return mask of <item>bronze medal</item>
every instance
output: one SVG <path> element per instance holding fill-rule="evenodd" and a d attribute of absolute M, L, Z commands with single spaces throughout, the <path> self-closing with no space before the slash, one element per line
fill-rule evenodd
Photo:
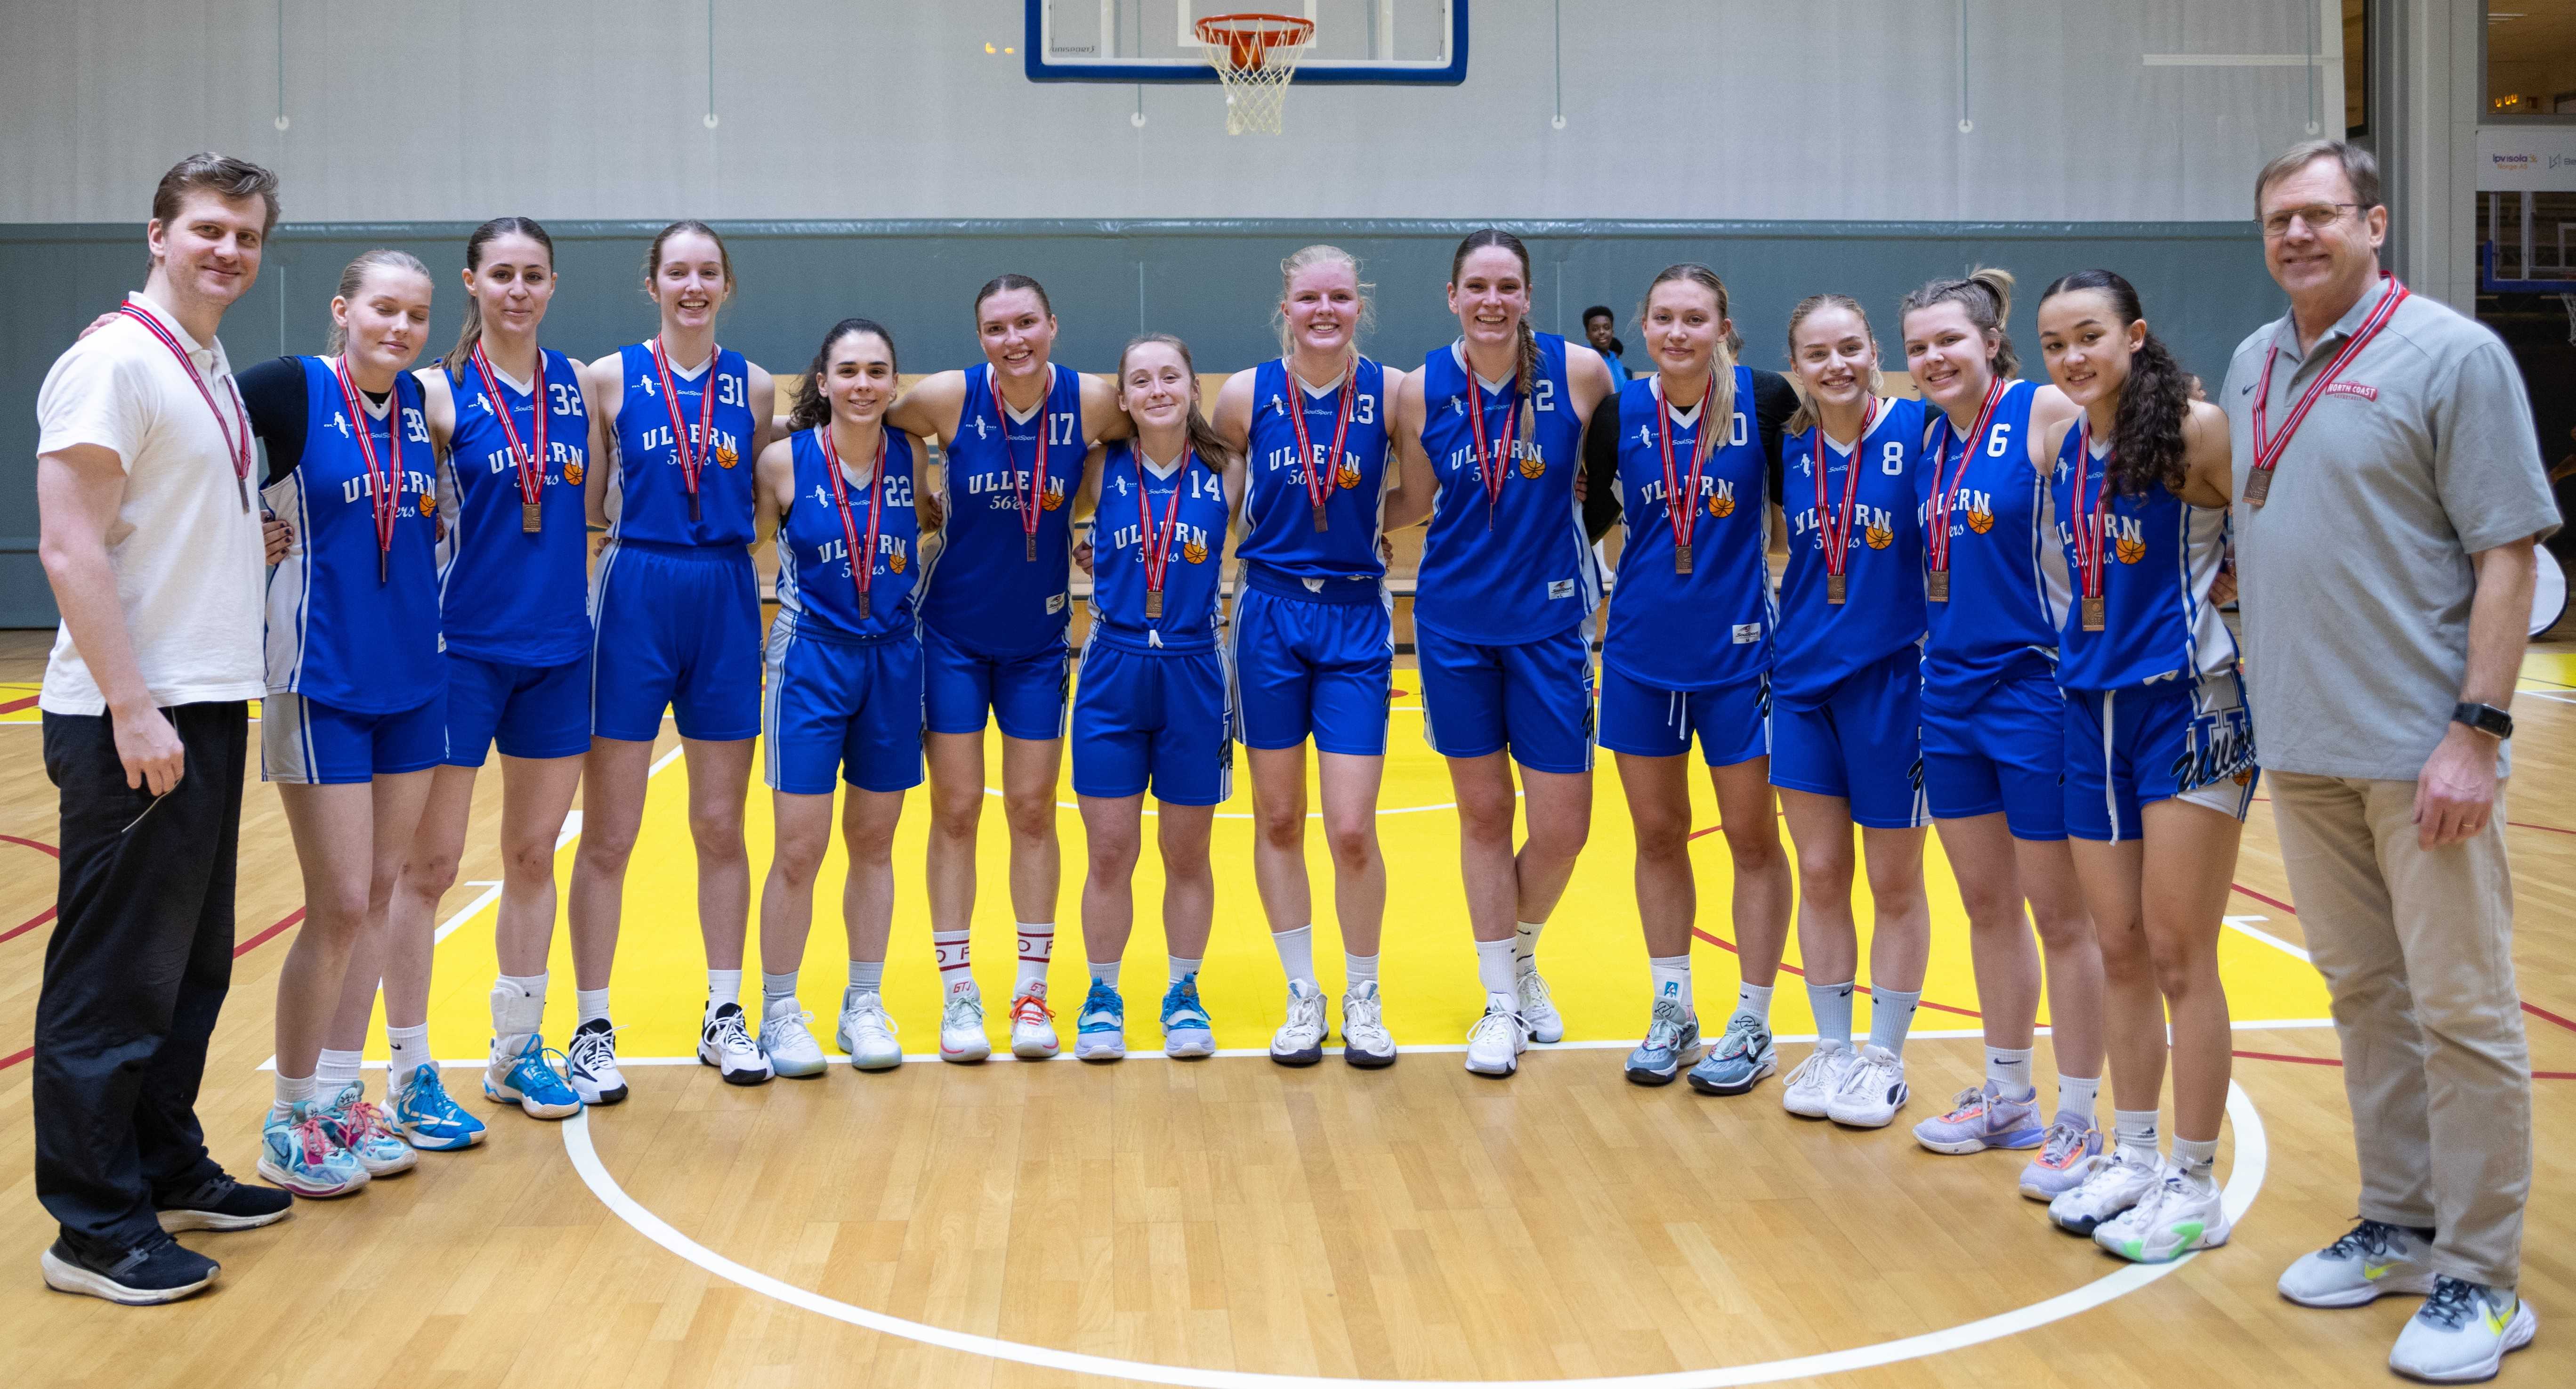
<path fill-rule="evenodd" d="M 1328 530 L 1328 521 L 1327 510 L 1324 504 L 1320 502 L 1316 502 L 1313 507 L 1313 514 L 1314 528 L 1318 533 Z"/>
<path fill-rule="evenodd" d="M 2106 630 L 2105 599 L 2097 595 L 2088 595 L 2081 598 L 2081 621 L 2083 630 L 2089 632 L 2100 632 Z"/>
<path fill-rule="evenodd" d="M 1945 569 L 1928 571 L 1927 576 L 1927 596 L 1930 601 L 1946 603 L 1949 599 L 1949 572 Z"/>
<path fill-rule="evenodd" d="M 863 622 L 871 619 L 871 604 L 870 595 L 865 589 L 861 589 L 857 595 L 858 617 Z"/>
<path fill-rule="evenodd" d="M 1026 536 L 1026 562 L 1035 562 L 1037 557 L 1034 533 Z"/>
<path fill-rule="evenodd" d="M 1146 596 L 1145 615 L 1149 621 L 1159 621 L 1163 611 L 1163 593 L 1158 590 L 1149 590 Z"/>
<path fill-rule="evenodd" d="M 531 534 L 539 533 L 541 529 L 541 504 L 530 502 L 523 502 L 522 510 L 523 532 Z"/>
<path fill-rule="evenodd" d="M 1688 542 L 1676 543 L 1674 554 L 1674 566 L 1676 575 L 1690 575 L 1693 569 L 1692 547 Z"/>
<path fill-rule="evenodd" d="M 1829 604 L 1840 605 L 1846 603 L 1847 576 L 1842 574 L 1827 574 L 1827 600 Z"/>
<path fill-rule="evenodd" d="M 2272 475 L 2271 470 L 2259 469 L 2249 473 L 2243 499 L 2251 507 L 2260 508 L 2266 500 Z"/>

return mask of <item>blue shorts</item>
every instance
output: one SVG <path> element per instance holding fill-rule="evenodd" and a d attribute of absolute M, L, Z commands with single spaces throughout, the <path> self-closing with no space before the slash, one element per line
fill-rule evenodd
<path fill-rule="evenodd" d="M 1846 799 L 1854 822 L 1867 828 L 1917 828 L 1927 824 L 1919 718 L 1919 652 L 1910 644 L 1888 657 L 1845 676 L 1816 708 L 1792 708 L 1775 704 L 1772 715 L 1772 786 Z"/>
<path fill-rule="evenodd" d="M 1278 592 L 1276 580 L 1248 580 L 1237 596 L 1231 622 L 1238 736 L 1247 747 L 1265 749 L 1297 748 L 1311 735 L 1318 751 L 1361 756 L 1385 755 L 1393 665 L 1392 621 L 1380 583 L 1334 584 L 1355 594 L 1357 601 Z"/>
<path fill-rule="evenodd" d="M 1078 795 L 1109 798 L 1135 796 L 1150 790 L 1157 800 L 1182 807 L 1222 804 L 1230 795 L 1233 750 L 1227 674 L 1220 651 L 1145 654 L 1095 640 L 1086 644 L 1072 710 L 1072 785 Z"/>
<path fill-rule="evenodd" d="M 800 631 L 793 613 L 782 613 L 772 626 L 767 646 L 762 728 L 765 753 L 764 779 L 775 792 L 826 796 L 834 791 L 835 771 L 852 786 L 874 792 L 901 792 L 922 782 L 922 668 L 920 643 L 908 634 L 862 643 Z"/>
<path fill-rule="evenodd" d="M 2064 798 L 2067 830 L 2078 839 L 2114 842 L 2137 839 L 2142 832 L 2141 805 L 2174 798 L 2215 809 L 2241 822 L 2249 812 L 2258 778 L 2254 739 L 2240 675 L 2232 671 L 2199 679 L 2110 692 L 2065 691 Z"/>
<path fill-rule="evenodd" d="M 2002 681 L 1990 687 L 1964 713 L 1922 712 L 1922 754 L 1925 790 L 1931 814 L 1937 819 L 1959 819 L 2001 812 L 2012 837 L 2027 841 L 2062 841 L 2066 836 L 2064 700 L 2052 679 L 2044 677 Z"/>
<path fill-rule="evenodd" d="M 1695 737 L 1708 767 L 1732 766 L 1771 752 L 1770 701 L 1767 674 L 1728 685 L 1689 690 L 1666 690 L 1629 677 L 1605 660 L 1601 675 L 1599 744 L 1616 752 L 1638 756 L 1661 757 L 1686 755 Z"/>
<path fill-rule="evenodd" d="M 1416 647 L 1423 694 L 1425 737 L 1435 751 L 1446 757 L 1471 758 L 1508 750 L 1514 761 L 1531 770 L 1564 774 L 1587 774 L 1592 768 L 1595 712 L 1589 642 L 1582 624 L 1531 642 L 1507 645 L 1482 645 L 1449 639 L 1416 623 Z"/>
<path fill-rule="evenodd" d="M 444 765 L 483 767 L 487 752 L 496 742 L 503 757 L 549 759 L 583 754 L 590 745 L 591 654 L 587 651 L 571 661 L 549 667 L 485 661 L 450 650 L 446 655 L 447 685 Z"/>
<path fill-rule="evenodd" d="M 983 655 L 951 641 L 926 624 L 922 627 L 925 727 L 934 734 L 981 734 L 989 716 L 1005 736 L 1032 741 L 1054 740 L 1063 737 L 1069 664 L 1067 647 L 1061 643 L 1028 655 L 1001 657 Z"/>
<path fill-rule="evenodd" d="M 289 693 L 269 693 L 262 704 L 261 752 L 262 780 L 294 784 L 359 784 L 381 776 L 426 770 L 440 764 L 446 743 L 445 697 L 443 691 L 419 706 L 389 714 L 361 714 L 342 710 Z"/>
<path fill-rule="evenodd" d="M 676 546 L 634 541 L 611 541 L 598 562 L 591 605 L 594 628 L 590 729 L 597 737 L 648 742 L 659 736 L 664 709 L 671 709 L 682 737 L 714 741 L 747 740 L 759 731 L 762 625 L 753 566 L 747 550 Z"/>

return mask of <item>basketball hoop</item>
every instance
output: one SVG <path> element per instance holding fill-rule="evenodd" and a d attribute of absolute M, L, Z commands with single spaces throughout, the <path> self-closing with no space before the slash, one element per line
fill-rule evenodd
<path fill-rule="evenodd" d="M 1300 54 L 1313 35 L 1315 25 L 1311 20 L 1264 13 L 1241 13 L 1210 17 L 1194 25 L 1226 92 L 1228 134 L 1281 132 L 1281 109 Z"/>

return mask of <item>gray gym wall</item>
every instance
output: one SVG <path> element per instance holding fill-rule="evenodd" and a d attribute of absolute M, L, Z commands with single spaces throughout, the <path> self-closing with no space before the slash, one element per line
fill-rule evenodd
<path fill-rule="evenodd" d="M 1315 239 L 1348 246 L 1378 287 L 1373 353 L 1407 363 L 1455 333 L 1440 300 L 1449 251 L 1466 229 L 1498 222 L 1531 241 L 1539 325 L 1566 332 L 1589 302 L 1632 308 L 1647 277 L 1673 259 L 1704 259 L 1727 277 L 1751 362 L 1778 367 L 1785 311 L 1806 292 L 1840 289 L 1870 304 L 1894 361 L 1893 304 L 1915 282 L 1981 262 L 2013 268 L 2025 288 L 2012 325 L 2030 352 L 2030 299 L 2054 274 L 2100 263 L 2130 276 L 2185 365 L 2214 375 L 2237 338 L 2280 310 L 2249 223 L 2252 172 L 2340 102 L 2320 0 L 1848 0 L 1808 6 L 1743 0 L 1484 0 L 1474 7 L 1470 76 L 1461 87 L 1291 89 L 1285 139 L 1227 138 L 1216 88 L 1027 84 L 1021 70 L 1021 0 L 715 0 L 711 69 L 708 0 L 539 5 L 473 0 L 393 6 L 359 0 L 9 0 L 0 52 L 0 269 L 30 310 L 0 348 L 0 400 L 22 445 L 0 457 L 0 625 L 50 625 L 54 610 L 34 554 L 33 399 L 47 367 L 83 324 L 141 281 L 150 185 L 182 153 L 213 147 L 277 169 L 288 219 L 223 336 L 236 362 L 319 348 L 338 267 L 374 244 L 408 248 L 442 273 L 432 350 L 453 337 L 462 233 L 503 211 L 549 222 L 565 278 L 545 330 L 549 344 L 589 357 L 651 332 L 639 258 L 654 225 L 699 216 L 725 228 L 742 284 L 723 338 L 773 370 L 801 371 L 823 326 L 850 312 L 887 322 L 911 372 L 977 361 L 967 309 L 975 285 L 1005 269 L 1042 278 L 1064 325 L 1059 360 L 1099 371 L 1140 327 L 1179 331 L 1211 371 L 1269 354 L 1278 257 Z M 2177 65 L 2163 55 L 2270 55 L 2272 64 Z"/>

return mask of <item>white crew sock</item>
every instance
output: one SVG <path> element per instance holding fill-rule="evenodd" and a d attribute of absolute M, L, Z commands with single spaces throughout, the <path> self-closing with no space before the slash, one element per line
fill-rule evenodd
<path fill-rule="evenodd" d="M 976 986 L 972 977 L 969 946 L 970 932 L 961 930 L 948 932 L 933 931 L 933 940 L 936 962 L 940 973 L 944 998 L 975 991 Z"/>
<path fill-rule="evenodd" d="M 1167 954 L 1168 977 L 1170 982 L 1176 984 L 1188 977 L 1198 973 L 1203 963 L 1203 958 L 1187 958 Z"/>
<path fill-rule="evenodd" d="M 1516 976 L 1536 973 L 1535 953 L 1540 935 L 1547 923 L 1522 921 L 1517 923 L 1513 944 L 1516 964 Z"/>
<path fill-rule="evenodd" d="M 1291 982 L 1303 981 L 1313 985 L 1317 983 L 1312 950 L 1312 927 L 1310 923 L 1291 930 L 1272 932 L 1272 942 L 1279 957 L 1287 980 Z"/>
<path fill-rule="evenodd" d="M 782 1000 L 793 1000 L 797 994 L 800 970 L 792 970 L 776 974 L 762 972 L 762 985 L 764 1006 Z"/>
<path fill-rule="evenodd" d="M 1852 1041 L 1854 980 L 1839 983 L 1819 984 L 1811 982 L 1806 986 L 1820 1041 L 1832 1041 L 1848 1046 Z"/>
<path fill-rule="evenodd" d="M 1747 982 L 1740 982 L 1734 1015 L 1753 1017 L 1767 1028 L 1769 1024 L 1774 986 L 1755 986 Z"/>
<path fill-rule="evenodd" d="M 707 1000 L 704 1011 L 711 1018 L 718 1009 L 727 1004 L 739 1006 L 742 972 L 739 968 L 730 970 L 707 969 Z"/>
<path fill-rule="evenodd" d="M 1480 982 L 1486 994 L 1517 997 L 1516 940 L 1507 938 L 1493 941 L 1477 940 L 1475 944 Z"/>
<path fill-rule="evenodd" d="M 428 1041 L 428 1025 L 424 1023 L 417 1026 L 387 1029 L 390 1053 L 388 1068 L 388 1093 L 409 1087 L 418 1068 L 423 1065 L 435 1065 Z"/>
<path fill-rule="evenodd" d="M 2057 1078 L 2057 1104 L 2054 1118 L 2080 1117 L 2088 1124 L 2092 1124 L 2095 1120 L 2100 1077 L 2080 1078 L 2060 1074 Z"/>
<path fill-rule="evenodd" d="M 1690 955 L 1686 952 L 1675 957 L 1649 957 L 1652 1003 L 1659 1005 L 1667 1001 L 1677 1001 L 1685 1011 L 1695 1014 L 1695 1003 L 1692 981 Z"/>
<path fill-rule="evenodd" d="M 315 1078 L 315 1094 L 327 1101 L 335 1100 L 346 1085 L 357 1080 L 362 1060 L 362 1053 L 355 1050 L 337 1050 L 326 1047 L 320 1051 Z"/>
<path fill-rule="evenodd" d="M 609 989 L 605 987 L 597 989 L 576 989 L 577 1023 L 585 1023 L 596 1020 L 605 1022 L 609 1020 Z"/>
<path fill-rule="evenodd" d="M 880 992 L 885 968 L 885 961 L 867 961 L 849 960 L 847 964 L 847 984 L 850 989 L 862 993 Z"/>
<path fill-rule="evenodd" d="M 2188 1181 L 2204 1190 L 2214 1182 L 2214 1162 L 2217 1140 L 2188 1140 L 2177 1137 L 2172 1143 L 2172 1161 Z"/>
<path fill-rule="evenodd" d="M 2159 1163 L 2158 1138 L 2158 1114 L 2157 1110 L 2139 1111 L 2118 1111 L 2113 1110 L 2115 1157 L 2119 1160 L 2150 1167 Z"/>
<path fill-rule="evenodd" d="M 1094 983 L 1106 985 L 1113 993 L 1119 989 L 1123 962 L 1117 958 L 1105 961 L 1093 961 L 1090 967 L 1090 977 Z"/>
<path fill-rule="evenodd" d="M 1910 1026 L 1922 996 L 1920 991 L 1906 992 L 1874 986 L 1872 992 L 1873 1011 L 1869 1042 L 1901 1058 Z"/>
<path fill-rule="evenodd" d="M 1026 992 L 1031 984 L 1044 985 L 1050 968 L 1054 938 L 1054 922 L 1032 923 L 1018 923 L 1018 965 L 1014 993 Z"/>
<path fill-rule="evenodd" d="M 1346 972 L 1346 988 L 1364 982 L 1376 982 L 1379 977 L 1380 955 L 1358 955 L 1345 952 Z"/>
<path fill-rule="evenodd" d="M 2026 1099 L 2035 1095 L 2031 1067 L 2033 1048 L 2009 1049 L 1989 1046 L 1985 1048 L 1986 1064 L 1985 1077 L 2000 1097 L 2007 1099 Z"/>
<path fill-rule="evenodd" d="M 272 1117 L 284 1117 L 297 1105 L 310 1103 L 315 1096 L 316 1082 L 314 1076 L 290 1077 L 282 1069 L 274 1075 L 274 1096 Z"/>

